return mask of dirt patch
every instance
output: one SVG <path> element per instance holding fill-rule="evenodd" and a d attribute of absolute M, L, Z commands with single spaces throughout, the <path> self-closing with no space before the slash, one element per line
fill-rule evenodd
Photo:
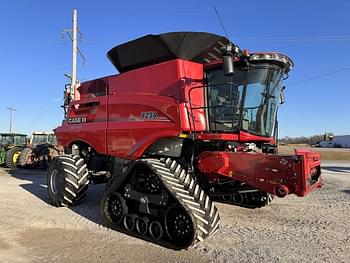
<path fill-rule="evenodd" d="M 325 181 L 324 187 L 302 199 L 292 195 L 282 199 L 276 198 L 271 205 L 262 209 L 250 209 L 217 203 L 221 219 L 221 226 L 218 232 L 209 239 L 187 250 L 177 251 L 167 249 L 109 229 L 101 225 L 99 210 L 100 201 L 104 191 L 104 185 L 90 186 L 85 202 L 71 208 L 57 208 L 50 206 L 47 202 L 46 176 L 44 172 L 15 170 L 10 173 L 0 169 L 0 173 L 6 174 L 0 180 L 0 262 L 64 262 L 215 262 L 350 262 L 350 191 L 350 165 L 346 162 L 332 162 L 324 165 L 322 170 Z"/>
<path fill-rule="evenodd" d="M 88 231 L 69 229 L 47 229 L 31 228 L 21 233 L 20 237 L 17 241 L 22 245 L 45 261 L 47 260 L 61 262 L 119 262 L 123 261 L 138 262 L 208 262 L 208 259 L 194 251 L 188 251 L 178 252 L 161 248 L 158 246 L 147 243 L 141 244 L 139 240 L 124 236 L 124 243 L 120 240 L 111 238 L 100 233 L 92 233 Z"/>
<path fill-rule="evenodd" d="M 10 245 L 3 240 L 1 240 L 2 238 L 0 240 L 0 250 L 6 250 L 10 248 Z"/>

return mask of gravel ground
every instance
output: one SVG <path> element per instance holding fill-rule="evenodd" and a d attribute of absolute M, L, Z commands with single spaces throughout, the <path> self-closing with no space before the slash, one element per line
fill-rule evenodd
<path fill-rule="evenodd" d="M 248 209 L 217 203 L 222 220 L 220 230 L 211 238 L 188 250 L 178 251 L 169 250 L 103 227 L 99 215 L 99 202 L 105 189 L 103 185 L 91 186 L 88 192 L 88 197 L 84 203 L 72 208 L 55 208 L 47 204 L 46 183 L 46 174 L 40 171 L 28 170 L 7 170 L 0 167 L 0 262 L 171 262 L 310 262 L 350 262 L 350 163 L 330 162 L 323 164 L 324 187 L 304 198 L 292 196 L 282 199 L 277 199 L 268 207 L 261 209 Z"/>

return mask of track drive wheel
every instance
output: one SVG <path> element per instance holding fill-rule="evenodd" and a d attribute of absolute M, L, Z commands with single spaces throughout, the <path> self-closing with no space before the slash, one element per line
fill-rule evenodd
<path fill-rule="evenodd" d="M 21 147 L 14 147 L 10 149 L 9 149 L 6 154 L 6 167 L 11 168 L 16 168 L 18 164 L 19 157 L 21 153 L 22 149 Z"/>
<path fill-rule="evenodd" d="M 75 204 L 79 201 L 83 199 L 89 183 L 87 166 L 82 158 L 78 156 L 62 155 L 55 158 L 48 170 L 47 177 L 48 192 L 49 198 L 49 202 L 53 205 L 57 207 L 64 206 L 70 206 Z"/>

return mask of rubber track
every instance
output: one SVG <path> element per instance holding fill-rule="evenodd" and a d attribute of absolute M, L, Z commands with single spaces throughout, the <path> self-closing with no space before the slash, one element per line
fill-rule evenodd
<path fill-rule="evenodd" d="M 243 202 L 236 202 L 233 200 L 225 200 L 225 198 L 223 197 L 230 195 L 230 193 L 223 193 L 222 195 L 218 194 L 214 194 L 211 196 L 213 200 L 220 202 L 243 207 L 250 208 L 261 208 L 267 206 L 273 201 L 274 197 L 272 194 L 268 194 L 267 192 L 267 198 L 266 202 L 259 204 L 257 204 L 250 200 L 250 197 L 247 195 L 251 194 L 258 193 L 258 190 L 257 192 L 247 193 L 241 193 L 244 199 Z M 235 193 L 231 194 L 234 195 L 234 194 Z"/>
<path fill-rule="evenodd" d="M 189 214 L 191 216 L 195 230 L 195 234 L 191 244 L 189 246 L 194 245 L 197 241 L 202 241 L 214 234 L 218 230 L 220 219 L 218 211 L 213 202 L 196 181 L 195 178 L 188 173 L 175 160 L 169 159 L 142 159 L 155 174 L 158 175 L 162 182 L 169 192 L 182 206 Z"/>

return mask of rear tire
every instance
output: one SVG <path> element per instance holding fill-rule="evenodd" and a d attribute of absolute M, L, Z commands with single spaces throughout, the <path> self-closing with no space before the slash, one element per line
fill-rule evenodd
<path fill-rule="evenodd" d="M 55 158 L 48 170 L 47 177 L 48 193 L 49 199 L 49 203 L 57 207 L 64 206 L 69 206 L 74 205 L 80 201 L 85 197 L 85 193 L 88 188 L 88 172 L 87 167 L 82 158 L 78 156 L 62 155 Z"/>
<path fill-rule="evenodd" d="M 6 167 L 11 168 L 16 168 L 18 164 L 19 157 L 21 153 L 22 149 L 21 147 L 14 147 L 10 149 L 9 149 L 6 154 Z"/>
<path fill-rule="evenodd" d="M 32 153 L 32 149 L 27 147 L 22 150 L 19 158 L 18 165 L 24 168 L 25 168 L 32 163 L 30 162 L 29 161 L 30 156 Z"/>

